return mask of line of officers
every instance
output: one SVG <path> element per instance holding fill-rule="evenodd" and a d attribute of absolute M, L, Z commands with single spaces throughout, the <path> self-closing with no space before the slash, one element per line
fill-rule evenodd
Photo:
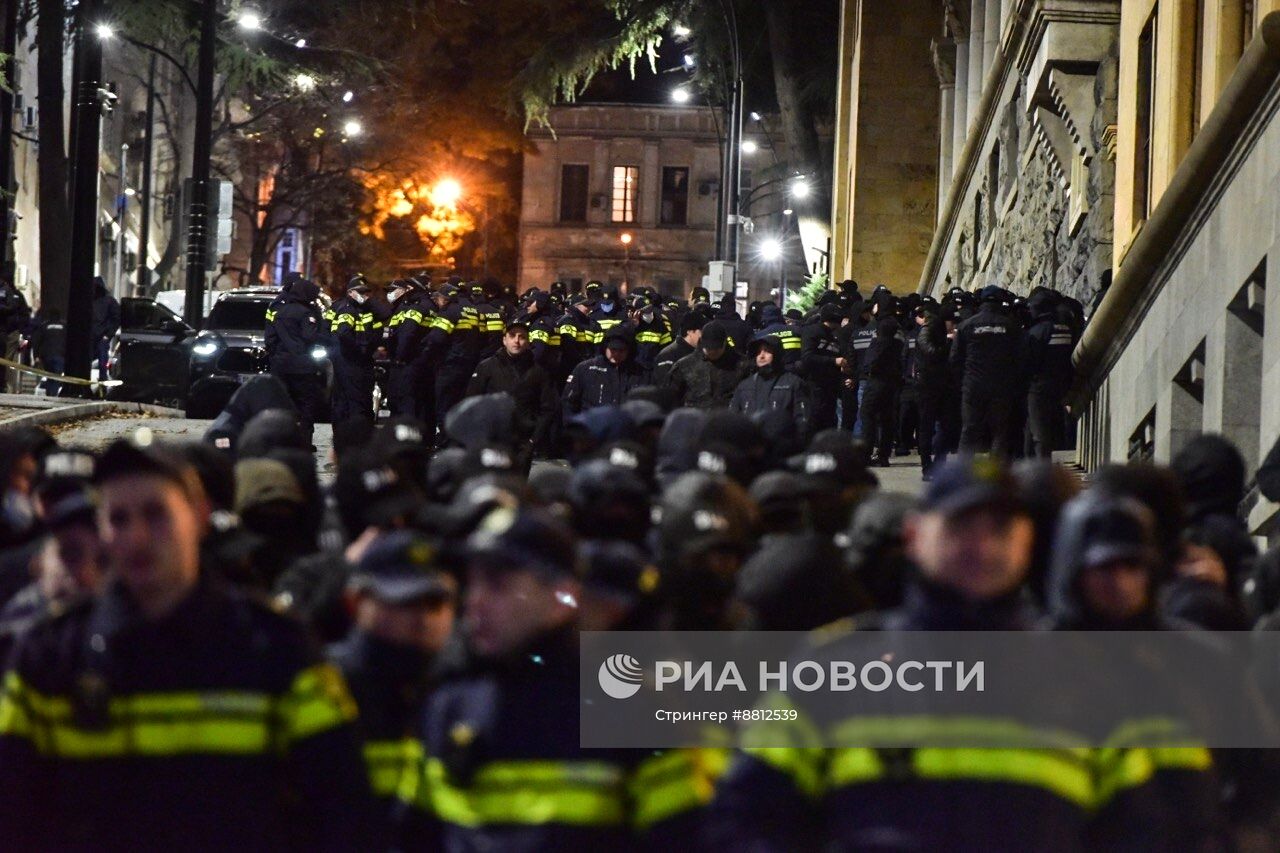
<path fill-rule="evenodd" d="M 268 315 L 267 345 L 272 371 L 286 383 L 308 429 L 321 410 L 323 392 L 311 352 L 323 343 L 333 364 L 332 420 L 373 420 L 378 364 L 385 366 L 385 402 L 394 416 L 411 416 L 443 435 L 446 417 L 469 392 L 478 367 L 487 357 L 504 357 L 504 332 L 518 325 L 527 337 L 527 352 L 509 352 L 517 381 L 534 365 L 557 400 L 549 428 L 539 429 L 540 453 L 553 453 L 558 425 L 591 408 L 620 404 L 640 386 L 659 386 L 664 407 L 734 408 L 752 416 L 752 399 L 733 400 L 741 382 L 760 373 L 757 408 L 785 408 L 793 417 L 799 443 L 825 428 L 839 427 L 868 443 L 879 465 L 888 466 L 890 457 L 918 451 L 925 480 L 935 462 L 957 451 L 1045 457 L 1069 444 L 1070 424 L 1063 402 L 1073 380 L 1071 354 L 1085 324 L 1084 307 L 1077 301 L 1043 286 L 1023 298 L 992 285 L 971 294 L 955 288 L 940 301 L 914 294 L 899 299 L 880 284 L 864 299 L 853 280 L 829 290 L 807 314 L 765 302 L 752 304 L 745 318 L 736 313 L 731 296 L 714 305 L 705 289 L 696 287 L 688 303 L 665 299 L 652 288 L 637 288 L 625 298 L 613 287 L 590 281 L 582 293 L 569 293 L 562 283 L 526 292 L 520 300 L 493 281 L 465 284 L 455 276 L 435 288 L 426 274 L 376 288 L 361 275 L 350 280 L 345 296 L 322 312 L 315 284 L 298 278 L 287 281 Z M 714 321 L 713 333 L 704 338 L 702 330 Z"/>

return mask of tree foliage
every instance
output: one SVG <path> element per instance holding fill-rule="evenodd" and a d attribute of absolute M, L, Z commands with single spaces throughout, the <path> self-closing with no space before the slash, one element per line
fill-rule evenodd
<path fill-rule="evenodd" d="M 816 307 L 819 300 L 828 289 L 829 277 L 825 274 L 814 274 L 807 277 L 803 286 L 787 295 L 785 310 L 796 309 L 806 313 Z"/>

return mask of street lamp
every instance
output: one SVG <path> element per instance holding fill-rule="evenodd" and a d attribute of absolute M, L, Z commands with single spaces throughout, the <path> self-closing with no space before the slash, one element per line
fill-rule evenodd
<path fill-rule="evenodd" d="M 694 56 L 687 54 L 683 58 L 683 63 L 686 68 L 692 68 L 696 65 L 696 60 Z"/>
<path fill-rule="evenodd" d="M 810 192 L 810 188 L 807 182 L 802 177 L 793 182 L 792 187 L 792 194 L 795 198 L 802 199 L 807 198 Z"/>
<path fill-rule="evenodd" d="M 675 36 L 679 38 L 686 38 L 691 35 L 691 30 L 686 26 L 678 23 L 673 25 L 672 31 Z"/>
<path fill-rule="evenodd" d="M 299 73 L 294 80 L 296 87 L 303 92 L 308 92 L 312 91 L 316 88 L 317 82 L 315 77 L 306 73 Z"/>
<path fill-rule="evenodd" d="M 257 12 L 251 9 L 247 9 L 242 11 L 237 21 L 238 25 L 243 29 L 249 31 L 255 31 L 260 29 L 262 25 L 262 18 Z"/>
<path fill-rule="evenodd" d="M 353 120 L 348 120 L 343 126 L 343 130 L 345 135 L 350 138 L 354 138 L 360 136 L 363 132 L 363 126 L 359 121 Z"/>
<path fill-rule="evenodd" d="M 689 102 L 691 98 L 690 92 L 684 87 L 672 90 L 671 97 L 673 101 L 679 104 L 684 104 Z"/>
<path fill-rule="evenodd" d="M 345 103 L 350 103 L 354 98 L 354 93 L 348 89 L 343 95 L 341 100 Z"/>
<path fill-rule="evenodd" d="M 741 149 L 743 153 L 748 155 L 755 154 L 758 150 L 758 144 L 752 140 L 747 140 L 742 143 Z"/>
<path fill-rule="evenodd" d="M 775 262 L 781 258 L 783 249 L 781 241 L 775 238 L 769 238 L 762 243 L 760 249 L 760 255 L 763 260 L 770 262 Z"/>
<path fill-rule="evenodd" d="M 624 249 L 623 289 L 623 291 L 629 291 L 629 257 L 630 247 L 633 241 L 633 235 L 629 232 L 624 232 L 620 235 L 619 239 Z"/>
<path fill-rule="evenodd" d="M 431 194 L 434 203 L 441 206 L 454 207 L 462 197 L 462 188 L 459 182 L 451 178 L 445 178 L 437 183 Z"/>
<path fill-rule="evenodd" d="M 95 33 L 98 38 L 102 40 L 110 40 L 114 35 L 114 29 L 109 23 L 98 23 L 95 28 Z"/>

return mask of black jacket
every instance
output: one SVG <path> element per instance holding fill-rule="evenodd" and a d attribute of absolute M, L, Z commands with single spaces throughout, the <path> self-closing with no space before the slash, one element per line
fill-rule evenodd
<path fill-rule="evenodd" d="M 111 337 L 119 330 L 121 321 L 121 311 L 119 302 L 107 291 L 105 284 L 101 278 L 97 276 L 95 283 L 92 311 L 93 320 L 92 335 L 94 340 Z"/>
<path fill-rule="evenodd" d="M 992 395 L 1011 396 L 1015 394 L 1025 374 L 1026 360 L 1026 340 L 1024 331 L 1016 321 L 990 304 L 984 304 L 978 313 L 959 325 L 950 355 L 951 363 L 963 368 L 963 385 L 965 389 L 972 389 Z"/>
<path fill-rule="evenodd" d="M 837 357 L 841 356 L 839 344 L 834 330 L 828 328 L 820 319 L 815 317 L 800 327 L 800 334 L 802 345 L 799 372 L 815 386 L 815 390 L 823 390 L 830 393 L 839 387 L 841 376 L 840 368 L 835 363 Z"/>
<path fill-rule="evenodd" d="M 341 676 L 320 657 L 300 625 L 211 581 L 202 581 L 174 612 L 159 620 L 142 620 L 120 586 L 37 625 L 21 637 L 10 659 L 10 676 L 0 706 L 0 834 L 8 848 L 32 850 L 253 849 L 360 849 L 376 831 L 371 794 L 353 726 L 356 710 Z M 76 710 L 68 716 L 55 710 L 60 703 Z"/>
<path fill-rule="evenodd" d="M 702 350 L 686 356 L 676 363 L 667 379 L 666 386 L 671 388 L 675 406 L 703 409 L 718 409 L 727 407 L 738 385 L 745 377 L 749 368 L 748 358 L 737 350 L 727 348 L 716 362 L 709 361 Z"/>
<path fill-rule="evenodd" d="M 1032 390 L 1053 394 L 1064 394 L 1070 387 L 1074 373 L 1071 359 L 1075 344 L 1075 337 L 1067 324 L 1061 322 L 1052 314 L 1039 316 L 1027 332 L 1028 371 Z"/>
<path fill-rule="evenodd" d="M 657 354 L 653 371 L 653 377 L 655 384 L 664 386 L 675 364 L 681 359 L 695 352 L 696 348 L 682 338 L 679 338 L 664 348 Z"/>
<path fill-rule="evenodd" d="M 914 364 L 917 384 L 924 394 L 942 394 L 947 387 L 949 354 L 951 342 L 946 336 L 944 321 L 937 317 L 933 317 L 922 327 L 918 337 Z"/>
<path fill-rule="evenodd" d="M 902 384 L 905 357 L 903 341 L 895 335 L 887 334 L 878 334 L 864 353 L 861 362 L 860 378 L 879 381 L 895 386 Z"/>
<path fill-rule="evenodd" d="M 8 334 L 25 330 L 31 318 L 31 310 L 25 298 L 19 290 L 6 282 L 0 282 L 0 333 Z"/>
<path fill-rule="evenodd" d="M 616 365 L 610 362 L 605 354 L 581 362 L 571 373 L 566 383 L 563 394 L 563 411 L 566 419 L 585 410 L 601 406 L 620 405 L 632 389 L 651 384 L 651 373 L 631 358 L 621 364 Z"/>
<path fill-rule="evenodd" d="M 535 363 L 532 352 L 527 351 L 514 359 L 504 350 L 481 362 L 472 376 L 466 390 L 466 397 L 497 393 L 508 393 L 516 402 L 516 425 L 521 439 L 540 445 L 547 439 L 555 414 L 557 398 L 551 378 L 543 368 Z"/>
<path fill-rule="evenodd" d="M 374 794 L 383 806 L 389 836 L 398 792 L 406 779 L 421 772 L 421 745 L 418 739 L 420 709 L 427 696 L 431 659 L 418 649 L 389 643 L 357 629 L 345 640 L 326 649 L 326 655 L 341 671 L 348 684 L 359 711 L 358 727 L 364 746 L 365 760 Z"/>
<path fill-rule="evenodd" d="M 807 439 L 810 427 L 810 404 L 808 387 L 800 377 L 780 367 L 782 359 L 780 343 L 776 343 L 775 363 L 763 371 L 758 369 L 739 384 L 733 393 L 729 407 L 730 411 L 752 416 L 774 410 L 786 412 L 794 420 L 797 435 L 802 441 Z"/>
<path fill-rule="evenodd" d="M 318 368 L 313 352 L 320 337 L 320 312 L 315 303 L 320 291 L 315 284 L 303 279 L 297 279 L 283 296 L 282 303 L 268 313 L 265 337 L 271 372 L 278 374 L 314 374 Z"/>

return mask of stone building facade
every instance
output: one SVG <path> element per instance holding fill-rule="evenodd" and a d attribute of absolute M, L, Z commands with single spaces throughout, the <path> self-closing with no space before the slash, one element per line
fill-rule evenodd
<path fill-rule="evenodd" d="M 1091 305 L 1110 279 L 1114 197 L 1119 4 L 1110 0 L 1024 0 L 1018 4 L 996 0 L 942 3 L 943 34 L 932 43 L 943 123 L 953 131 L 939 140 L 939 169 L 951 180 L 939 182 L 939 215 L 919 289 L 937 295 L 955 286 L 969 290 L 993 283 L 1022 294 L 1037 286 L 1049 286 Z"/>
<path fill-rule="evenodd" d="M 553 108 L 549 128 L 532 127 L 524 160 L 518 279 L 521 290 L 561 280 L 571 285 L 595 279 L 612 284 L 651 285 L 670 297 L 681 297 L 702 284 L 710 261 L 715 258 L 722 126 L 718 115 L 709 107 L 617 104 L 584 104 Z M 765 299 L 781 280 L 781 262 L 767 260 L 760 251 L 765 241 L 779 239 L 784 247 L 789 283 L 796 286 L 804 276 L 804 261 L 793 217 L 785 216 L 786 153 L 771 116 L 747 123 L 743 161 L 743 208 L 754 224 L 741 240 L 739 280 L 750 282 L 749 298 Z"/>

